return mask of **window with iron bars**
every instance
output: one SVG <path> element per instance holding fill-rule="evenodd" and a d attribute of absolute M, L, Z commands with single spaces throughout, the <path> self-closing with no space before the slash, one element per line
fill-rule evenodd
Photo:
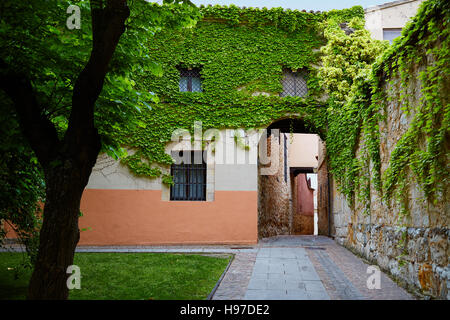
<path fill-rule="evenodd" d="M 283 91 L 280 95 L 281 97 L 292 96 L 297 96 L 302 97 L 307 95 L 308 91 L 306 78 L 307 74 L 305 70 L 294 72 L 286 68 L 283 72 L 283 77 L 282 81 Z"/>
<path fill-rule="evenodd" d="M 206 201 L 206 172 L 207 168 L 204 160 L 202 151 L 181 151 L 180 155 L 183 159 L 182 164 L 172 164 L 171 169 L 171 173 L 174 183 L 171 187 L 170 200 L 175 201 Z M 184 152 L 188 152 L 187 157 L 184 157 Z"/>
<path fill-rule="evenodd" d="M 202 92 L 201 79 L 200 75 L 200 71 L 198 68 L 188 69 L 184 68 L 180 68 L 180 73 L 179 88 L 181 92 Z"/>

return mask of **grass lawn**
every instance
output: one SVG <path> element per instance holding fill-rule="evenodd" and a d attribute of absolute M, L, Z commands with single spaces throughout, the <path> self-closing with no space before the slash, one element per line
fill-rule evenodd
<path fill-rule="evenodd" d="M 76 253 L 74 263 L 80 267 L 81 275 L 81 290 L 72 289 L 68 299 L 84 299 L 88 300 L 101 299 L 117 300 L 121 299 L 146 300 L 150 299 L 161 300 L 178 299 L 182 300 L 187 299 L 200 300 L 206 298 L 213 288 L 228 264 L 230 258 L 195 255 L 181 254 L 147 253 Z M 30 270 L 21 271 L 18 279 L 14 279 L 14 270 L 23 260 L 24 255 L 20 253 L 1 252 L 0 257 L 0 299 L 24 299 L 26 294 L 28 282 L 31 274 Z"/>

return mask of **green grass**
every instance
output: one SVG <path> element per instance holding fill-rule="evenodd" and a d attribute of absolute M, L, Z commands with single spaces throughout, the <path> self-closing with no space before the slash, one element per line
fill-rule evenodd
<path fill-rule="evenodd" d="M 187 299 L 198 300 L 206 298 L 213 288 L 228 264 L 230 258 L 180 254 L 146 253 L 76 253 L 74 263 L 80 267 L 81 275 L 81 290 L 74 289 L 70 291 L 69 299 L 80 299 L 93 300 L 97 299 L 128 300 L 155 299 L 153 300 Z M 0 299 L 24 299 L 26 295 L 28 282 L 32 271 L 19 266 L 25 256 L 21 253 L 2 252 L 0 256 Z M 15 271 L 20 270 L 19 278 L 15 279 Z"/>

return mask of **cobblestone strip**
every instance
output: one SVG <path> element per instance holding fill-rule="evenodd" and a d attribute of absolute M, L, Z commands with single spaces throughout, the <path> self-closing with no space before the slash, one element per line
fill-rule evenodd
<path fill-rule="evenodd" d="M 253 268 L 256 258 L 257 252 L 240 252 L 235 254 L 234 259 L 211 300 L 241 300 L 244 298 L 250 278 L 252 274 Z"/>
<path fill-rule="evenodd" d="M 381 272 L 381 289 L 367 289 L 367 279 L 371 275 L 367 273 L 367 269 L 370 265 L 366 263 L 360 258 L 344 247 L 334 242 L 334 246 L 327 247 L 327 254 L 342 271 L 352 283 L 367 299 L 374 300 L 413 300 L 416 298 L 409 294 L 406 290 L 399 286 L 384 273 Z"/>
<path fill-rule="evenodd" d="M 322 269 L 321 279 L 324 283 L 327 290 L 332 297 L 333 295 L 333 299 L 342 300 L 361 300 L 365 298 L 358 289 L 354 287 L 352 283 L 346 276 L 343 272 L 330 258 L 327 253 L 323 250 L 308 250 L 308 256 L 315 256 Z"/>

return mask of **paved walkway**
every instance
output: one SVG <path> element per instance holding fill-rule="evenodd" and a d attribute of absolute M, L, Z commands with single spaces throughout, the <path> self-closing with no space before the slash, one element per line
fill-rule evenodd
<path fill-rule="evenodd" d="M 318 236 L 280 236 L 262 240 L 257 247 L 256 257 L 252 258 L 249 254 L 241 253 L 240 259 L 233 261 L 227 274 L 223 279 L 212 299 L 280 300 L 367 300 L 380 299 L 407 300 L 415 298 L 398 286 L 385 274 L 381 272 L 381 289 L 367 289 L 367 269 L 369 265 L 346 249 L 338 245 L 330 238 Z M 242 277 L 227 277 L 231 269 L 243 271 Z"/>
<path fill-rule="evenodd" d="M 293 248 L 261 247 L 258 252 L 251 276 L 244 299 L 249 300 L 307 300 L 311 299 L 318 300 L 330 300 L 329 296 L 319 277 L 304 248 Z"/>

